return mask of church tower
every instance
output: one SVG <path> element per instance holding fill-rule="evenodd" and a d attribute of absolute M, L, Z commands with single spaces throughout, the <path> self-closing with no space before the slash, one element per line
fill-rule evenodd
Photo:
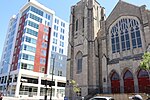
<path fill-rule="evenodd" d="M 97 34 L 101 27 L 101 26 L 100 22 L 105 19 L 104 8 L 100 6 L 100 4 L 95 0 L 80 0 L 77 4 L 71 7 L 70 21 L 69 32 L 69 40 L 68 49 L 67 68 L 67 74 L 66 97 L 71 99 L 73 97 L 77 96 L 76 93 L 73 92 L 73 87 L 71 83 L 70 84 L 71 80 L 74 80 L 76 83 L 77 87 L 81 88 L 80 89 L 80 95 L 85 97 L 86 98 L 95 94 L 98 92 L 99 92 L 100 82 L 100 75 L 99 60 L 98 45 L 97 38 Z"/>

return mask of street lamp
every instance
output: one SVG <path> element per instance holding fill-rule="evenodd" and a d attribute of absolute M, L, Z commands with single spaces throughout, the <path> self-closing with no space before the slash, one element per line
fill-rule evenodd
<path fill-rule="evenodd" d="M 51 85 L 50 96 L 50 100 L 52 100 L 52 88 L 53 78 L 54 70 L 55 58 L 52 58 L 53 60 L 52 73 L 52 82 L 49 84 L 51 84 L 50 87 Z"/>

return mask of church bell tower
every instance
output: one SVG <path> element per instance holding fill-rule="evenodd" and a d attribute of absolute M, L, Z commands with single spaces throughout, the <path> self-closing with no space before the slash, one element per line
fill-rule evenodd
<path fill-rule="evenodd" d="M 77 87 L 81 88 L 80 89 L 80 96 L 87 98 L 88 98 L 88 96 L 96 94 L 99 90 L 100 84 L 100 75 L 99 60 L 98 45 L 97 38 L 97 34 L 101 27 L 101 26 L 100 22 L 105 19 L 104 9 L 105 8 L 101 7 L 99 3 L 95 0 L 80 0 L 77 4 L 71 7 L 70 21 L 69 32 L 69 40 L 68 49 L 67 68 L 67 73 L 66 78 L 67 76 L 66 93 L 66 97 L 71 99 L 72 98 L 76 97 L 77 95 L 73 90 L 73 86 L 71 83 L 71 82 L 73 79 L 76 83 Z"/>

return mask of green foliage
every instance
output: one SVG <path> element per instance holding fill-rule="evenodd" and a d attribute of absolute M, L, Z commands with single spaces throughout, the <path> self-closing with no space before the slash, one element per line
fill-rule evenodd
<path fill-rule="evenodd" d="M 140 68 L 146 70 L 150 70 L 150 52 L 148 52 L 144 53 L 144 55 L 142 57 L 143 59 L 140 64 Z"/>
<path fill-rule="evenodd" d="M 71 80 L 70 83 L 71 85 L 72 83 L 73 89 L 73 90 L 75 93 L 80 92 L 80 87 L 79 89 L 78 85 L 75 80 Z"/>

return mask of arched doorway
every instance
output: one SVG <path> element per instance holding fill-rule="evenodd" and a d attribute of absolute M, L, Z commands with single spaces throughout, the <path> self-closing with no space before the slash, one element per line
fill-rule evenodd
<path fill-rule="evenodd" d="M 114 71 L 111 77 L 111 89 L 112 93 L 120 93 L 120 84 L 119 75 L 115 72 Z"/>
<path fill-rule="evenodd" d="M 148 72 L 145 70 L 140 70 L 137 77 L 138 77 L 138 78 L 139 92 L 142 93 L 150 93 L 150 82 Z"/>
<path fill-rule="evenodd" d="M 134 82 L 132 73 L 128 70 L 127 70 L 124 75 L 123 80 L 124 78 L 124 93 L 133 93 L 134 91 Z"/>

